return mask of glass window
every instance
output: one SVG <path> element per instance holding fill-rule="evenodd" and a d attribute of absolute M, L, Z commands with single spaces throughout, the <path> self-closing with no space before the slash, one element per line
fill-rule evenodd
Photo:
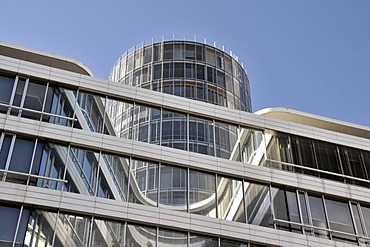
<path fill-rule="evenodd" d="M 209 47 L 206 47 L 206 62 L 214 66 L 216 65 L 216 54 L 214 49 Z"/>
<path fill-rule="evenodd" d="M 136 50 L 135 53 L 135 64 L 134 69 L 139 68 L 141 65 L 142 67 L 142 53 L 143 49 L 138 49 L 140 50 Z"/>
<path fill-rule="evenodd" d="M 216 151 L 216 156 L 219 157 L 227 159 L 237 160 L 239 155 L 239 147 L 237 130 L 237 126 L 230 125 L 218 122 L 216 122 L 215 125 L 215 129 Z"/>
<path fill-rule="evenodd" d="M 220 240 L 220 247 L 248 247 L 248 244 L 246 243 L 242 243 L 234 241 L 227 240 L 221 239 Z"/>
<path fill-rule="evenodd" d="M 184 82 L 182 81 L 174 81 L 174 95 L 180 96 L 181 97 L 185 97 L 184 94 L 185 93 Z"/>
<path fill-rule="evenodd" d="M 184 63 L 174 63 L 174 77 L 177 78 L 184 78 Z"/>
<path fill-rule="evenodd" d="M 12 140 L 12 136 L 10 135 L 5 135 L 3 141 L 1 145 L 0 160 L 0 169 L 5 169 L 7 160 L 9 153 L 10 147 Z"/>
<path fill-rule="evenodd" d="M 83 247 L 88 245 L 89 235 L 89 231 L 91 223 L 91 219 L 87 217 L 72 215 L 64 213 L 60 213 L 59 216 L 58 222 L 56 225 L 56 232 L 62 232 L 65 234 L 58 234 L 60 242 L 64 245 L 61 246 L 74 246 Z"/>
<path fill-rule="evenodd" d="M 243 194 L 242 181 L 234 179 L 221 176 L 217 176 L 217 187 L 218 209 L 218 218 L 239 222 L 245 222 L 245 217 L 243 199 Z"/>
<path fill-rule="evenodd" d="M 92 240 L 91 246 L 124 246 L 124 223 L 105 220 L 94 219 L 94 222 L 92 232 Z"/>
<path fill-rule="evenodd" d="M 185 77 L 190 78 L 195 78 L 195 64 L 191 63 L 185 63 Z"/>
<path fill-rule="evenodd" d="M 158 164 L 150 162 L 132 159 L 130 169 L 131 173 L 130 184 L 129 201 L 140 204 L 155 206 L 157 206 L 158 182 Z"/>
<path fill-rule="evenodd" d="M 143 58 L 143 64 L 147 64 L 147 63 L 151 62 L 152 56 L 152 48 L 151 46 L 147 46 L 146 48 L 145 46 L 143 53 L 144 51 Z"/>
<path fill-rule="evenodd" d="M 127 72 L 129 72 L 133 70 L 134 66 L 134 54 L 132 53 L 128 55 L 127 60 Z"/>
<path fill-rule="evenodd" d="M 215 75 L 214 69 L 210 67 L 207 67 L 207 81 L 212 82 L 210 83 L 214 83 Z"/>
<path fill-rule="evenodd" d="M 34 148 L 35 144 L 35 140 L 29 140 L 21 138 L 16 138 L 10 162 L 9 169 L 13 171 L 20 172 L 28 174 L 29 172 L 31 162 Z M 27 180 L 27 176 L 23 176 L 14 174 L 8 174 L 7 177 L 7 181 L 18 183 L 23 183 L 25 184 Z"/>
<path fill-rule="evenodd" d="M 324 208 L 323 201 L 321 197 L 309 195 L 308 197 L 311 214 L 312 220 L 312 224 L 315 226 L 322 228 L 327 228 L 327 226 Z M 329 235 L 327 231 L 318 229 L 314 229 L 314 232 L 315 236 L 326 238 L 329 238 Z"/>
<path fill-rule="evenodd" d="M 272 194 L 275 218 L 281 220 L 300 223 L 300 219 L 299 212 L 297 197 L 295 192 L 282 189 L 278 188 L 272 188 L 271 192 Z M 276 223 L 278 229 L 280 229 L 288 231 L 301 233 L 302 231 L 300 226 L 298 225 L 281 222 Z"/>
<path fill-rule="evenodd" d="M 155 247 L 156 245 L 156 234 L 157 231 L 156 228 L 131 224 L 127 224 L 126 237 L 126 245 L 124 246 L 136 247 L 140 247 L 144 246 L 151 247 Z"/>
<path fill-rule="evenodd" d="M 343 147 L 339 147 L 340 156 L 342 165 L 344 172 L 345 175 L 357 177 L 358 178 L 367 179 L 367 172 L 364 164 L 362 160 L 360 151 L 352 148 Z M 367 186 L 368 184 L 361 181 L 346 179 L 346 182 L 353 183 L 358 185 Z"/>
<path fill-rule="evenodd" d="M 189 176 L 189 212 L 192 213 L 203 215 L 210 217 L 216 217 L 216 206 L 215 175 L 197 171 L 191 170 L 190 169 Z"/>
<path fill-rule="evenodd" d="M 326 206 L 330 229 L 348 233 L 355 234 L 353 223 L 348 202 L 341 202 L 325 198 L 325 204 Z M 356 241 L 356 238 L 343 234 L 332 232 L 331 234 L 333 239 L 353 241 Z"/>
<path fill-rule="evenodd" d="M 191 116 L 189 116 L 189 151 L 205 154 L 213 156 L 214 154 L 214 148 L 213 127 L 213 122 L 208 120 L 195 117 Z"/>
<path fill-rule="evenodd" d="M 328 171 L 335 173 L 342 174 L 342 170 L 340 166 L 340 163 L 339 158 L 337 154 L 337 150 L 335 145 L 330 143 L 323 142 L 315 140 L 314 143 L 315 151 L 317 159 L 319 169 L 321 170 Z M 343 181 L 343 179 L 337 176 L 335 176 L 327 174 L 320 174 L 320 177 L 322 177 L 334 180 Z"/>
<path fill-rule="evenodd" d="M 161 54 L 161 44 L 155 44 L 153 48 L 153 61 L 160 61 L 162 59 Z"/>
<path fill-rule="evenodd" d="M 9 247 L 11 247 L 15 233 L 16 228 L 20 211 L 20 208 L 14 207 L 0 206 L 0 219 L 1 217 L 0 226 L 0 246 Z"/>
<path fill-rule="evenodd" d="M 162 64 L 155 64 L 153 68 L 154 74 L 154 78 L 152 79 L 156 80 L 161 78 L 162 76 Z"/>
<path fill-rule="evenodd" d="M 180 60 L 184 59 L 184 46 L 185 45 L 181 44 L 176 43 L 175 45 L 174 43 L 174 58 L 176 59 L 180 59 Z"/>
<path fill-rule="evenodd" d="M 197 82 L 197 90 L 196 94 L 197 92 L 196 99 L 198 100 L 200 100 L 204 101 L 206 96 L 206 90 L 205 92 L 206 87 L 203 82 Z"/>
<path fill-rule="evenodd" d="M 254 165 L 259 165 L 263 163 L 264 161 L 265 145 L 263 136 L 262 132 L 258 131 L 256 131 L 241 127 L 239 132 L 240 138 L 242 157 L 242 162 L 247 163 Z"/>
<path fill-rule="evenodd" d="M 217 70 L 217 85 L 223 88 L 226 88 L 225 78 L 225 74 L 222 72 Z"/>
<path fill-rule="evenodd" d="M 158 247 L 174 247 L 172 246 L 181 247 L 187 247 L 187 241 L 188 243 L 187 237 L 187 233 L 180 232 L 176 231 L 162 229 L 160 228 L 158 232 Z"/>
<path fill-rule="evenodd" d="M 9 104 L 11 96 L 13 89 L 15 78 L 13 77 L 2 75 L 0 75 L 0 82 L 2 90 L 0 92 L 0 103 L 7 104 Z M 5 113 L 7 110 L 7 108 L 1 106 L 0 108 L 0 112 Z"/>
<path fill-rule="evenodd" d="M 163 59 L 165 60 L 169 60 L 173 59 L 173 43 L 165 43 L 163 46 L 164 51 L 163 54 Z"/>
<path fill-rule="evenodd" d="M 51 247 L 52 245 L 54 230 L 54 223 L 57 219 L 57 215 L 56 213 L 38 210 L 33 210 L 28 218 L 28 223 L 27 228 L 25 234 L 23 245 L 15 245 L 18 246 L 40 246 Z M 19 228 L 18 232 L 22 231 Z M 57 239 L 59 234 L 56 234 Z"/>
<path fill-rule="evenodd" d="M 24 89 L 26 82 L 26 80 L 22 78 L 19 78 L 18 81 L 16 88 L 16 90 L 12 104 L 12 105 L 17 106 L 21 106 L 22 97 Z M 11 112 L 12 115 L 18 115 L 19 111 L 18 109 L 12 109 Z"/>
<path fill-rule="evenodd" d="M 225 71 L 229 73 L 230 74 L 232 74 L 232 64 L 231 57 L 230 57 L 227 55 L 225 55 L 224 59 L 225 67 Z"/>
<path fill-rule="evenodd" d="M 356 226 L 357 232 L 357 234 L 366 235 L 363 230 L 360 217 L 360 213 L 359 212 L 357 203 L 351 203 L 352 213 L 353 211 L 354 221 Z"/>
<path fill-rule="evenodd" d="M 161 145 L 175 148 L 185 150 L 187 150 L 187 116 L 184 114 L 176 113 L 164 110 L 162 110 L 162 141 Z"/>
<path fill-rule="evenodd" d="M 186 59 L 195 60 L 195 45 L 193 44 L 185 44 L 185 57 Z"/>
<path fill-rule="evenodd" d="M 107 154 L 102 154 L 102 157 L 99 164 L 108 168 L 109 172 L 109 176 L 113 179 L 115 187 L 119 194 L 121 198 L 121 200 L 126 201 L 127 199 L 128 177 L 128 175 L 129 159 L 127 158 L 118 156 Z M 106 197 L 107 196 L 101 195 L 98 196 L 102 197 Z M 102 176 L 102 172 L 100 172 L 99 176 Z M 115 198 L 116 200 L 119 198 Z"/>
<path fill-rule="evenodd" d="M 198 235 L 190 234 L 190 247 L 206 246 L 207 247 L 219 247 L 218 239 L 213 237 L 204 236 Z"/>
<path fill-rule="evenodd" d="M 365 228 L 369 237 L 370 234 L 370 207 L 362 205 L 361 206 L 361 210 L 363 217 L 365 225 Z"/>
<path fill-rule="evenodd" d="M 165 79 L 169 78 L 173 78 L 173 64 L 172 62 L 170 63 L 164 63 L 163 66 L 163 78 Z"/>
<path fill-rule="evenodd" d="M 204 72 L 205 66 L 203 65 L 198 64 L 196 65 L 197 67 L 196 66 L 197 77 L 196 75 L 197 79 L 203 80 L 205 79 Z"/>
<path fill-rule="evenodd" d="M 196 45 L 196 60 L 200 61 L 204 61 L 204 46 L 200 45 Z"/>
<path fill-rule="evenodd" d="M 268 227 L 273 227 L 273 222 L 271 210 L 271 203 L 270 196 L 269 187 L 264 185 L 250 183 L 245 180 L 244 185 L 246 205 L 248 224 L 258 225 Z"/>
<path fill-rule="evenodd" d="M 159 200 L 160 204 L 160 207 L 176 210 L 183 211 L 187 211 L 187 170 L 182 168 L 174 167 L 167 165 L 161 165 L 160 170 L 160 196 Z"/>
<path fill-rule="evenodd" d="M 95 191 L 95 186 L 97 182 L 98 162 L 99 153 L 98 153 L 84 149 L 76 148 L 71 148 L 69 152 L 69 157 L 80 175 L 84 183 L 86 191 L 84 193 L 88 193 L 93 196 Z"/>

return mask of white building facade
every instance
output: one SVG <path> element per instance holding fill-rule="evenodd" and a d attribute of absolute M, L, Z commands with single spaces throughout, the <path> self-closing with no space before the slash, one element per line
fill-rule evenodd
<path fill-rule="evenodd" d="M 125 73 L 113 71 L 111 79 L 121 83 L 94 78 L 87 67 L 72 59 L 11 44 L 0 42 L 0 217 L 0 246 L 358 246 L 368 246 L 370 239 L 370 128 L 287 109 L 273 108 L 251 113 L 249 82 L 244 70 L 238 73 L 239 63 L 218 50 L 195 42 L 164 42 L 151 45 L 151 58 L 145 64 L 145 46 L 125 56 Z M 154 48 L 158 46 L 161 51 L 157 61 L 154 56 Z M 197 58 L 197 47 L 203 47 L 202 57 Z M 172 57 L 165 52 L 170 44 L 173 52 Z M 133 57 L 132 69 L 128 69 L 129 56 Z M 231 61 L 230 73 L 225 60 Z M 118 69 L 123 70 L 121 58 Z M 208 78 L 208 71 L 215 76 Z"/>

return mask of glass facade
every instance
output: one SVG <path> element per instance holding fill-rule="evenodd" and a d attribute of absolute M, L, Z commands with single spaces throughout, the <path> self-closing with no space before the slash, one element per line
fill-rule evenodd
<path fill-rule="evenodd" d="M 244 111 L 252 112 L 251 101 L 250 84 L 246 73 L 242 66 L 231 56 L 217 48 L 201 43 L 189 41 L 163 41 L 165 42 L 155 43 L 125 53 L 117 62 L 114 67 L 110 76 L 110 80 L 130 85 L 179 96 L 189 98 Z"/>
<path fill-rule="evenodd" d="M 218 117 L 203 117 L 195 112 L 167 106 L 144 104 L 124 97 L 105 95 L 101 92 L 66 83 L 12 73 L 0 72 L 0 113 L 6 123 L 15 118 L 39 129 L 21 133 L 15 127 L 0 130 L 0 182 L 7 186 L 33 186 L 32 189 L 73 196 L 80 194 L 111 205 L 145 208 L 164 214 L 181 214 L 211 222 L 215 221 L 229 224 L 233 227 L 249 225 L 268 228 L 277 234 L 300 234 L 362 246 L 370 246 L 370 203 L 355 197 L 348 198 L 320 191 L 285 185 L 281 179 L 257 178 L 239 171 L 255 166 L 262 166 L 282 170 L 286 177 L 296 172 L 341 184 L 348 184 L 361 191 L 366 190 L 370 183 L 370 151 L 339 144 L 271 130 L 254 125 Z M 225 233 L 209 233 L 177 226 L 157 225 L 144 219 L 105 217 L 94 212 L 82 212 L 62 208 L 33 205 L 29 202 L 11 202 L 1 199 L 0 204 L 0 246 L 230 246 L 264 246 L 227 237 Z M 244 70 L 234 58 L 211 46 L 187 41 L 156 43 L 128 52 L 113 69 L 112 78 L 122 83 L 250 112 L 249 82 Z M 123 137 L 134 151 L 135 145 L 147 148 L 154 147 L 165 154 L 176 149 L 186 161 L 175 158 L 153 158 L 136 151 L 120 152 L 102 148 L 98 144 L 82 145 L 78 140 L 45 138 L 38 132 L 56 125 L 61 128 L 88 138 L 99 136 L 105 142 L 113 142 Z M 260 167 L 260 171 L 275 171 Z"/>

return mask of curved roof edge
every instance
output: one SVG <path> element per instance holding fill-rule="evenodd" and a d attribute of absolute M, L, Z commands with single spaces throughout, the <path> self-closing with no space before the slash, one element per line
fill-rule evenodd
<path fill-rule="evenodd" d="M 90 76 L 93 76 L 93 74 L 89 68 L 82 63 L 76 60 L 69 57 L 59 55 L 52 53 L 47 52 L 29 48 L 6 42 L 0 40 L 0 54 L 5 56 L 30 62 L 52 67 L 69 71 Z"/>
<path fill-rule="evenodd" d="M 279 107 L 275 107 L 273 108 L 267 108 L 259 110 L 255 114 L 292 122 L 310 126 L 328 130 L 359 137 L 370 139 L 370 127 L 360 125 L 338 120 L 316 115 L 287 108 Z"/>

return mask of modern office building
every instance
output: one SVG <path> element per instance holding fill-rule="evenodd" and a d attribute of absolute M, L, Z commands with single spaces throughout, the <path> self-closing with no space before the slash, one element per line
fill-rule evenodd
<path fill-rule="evenodd" d="M 247 74 L 236 58 L 213 46 L 193 41 L 177 41 L 173 40 L 143 45 L 124 54 L 114 66 L 109 80 L 95 78 L 86 66 L 72 59 L 3 42 L 0 43 L 0 246 L 221 246 L 226 247 L 251 246 L 370 246 L 370 128 L 284 108 L 271 108 L 252 113 L 250 88 Z"/>

